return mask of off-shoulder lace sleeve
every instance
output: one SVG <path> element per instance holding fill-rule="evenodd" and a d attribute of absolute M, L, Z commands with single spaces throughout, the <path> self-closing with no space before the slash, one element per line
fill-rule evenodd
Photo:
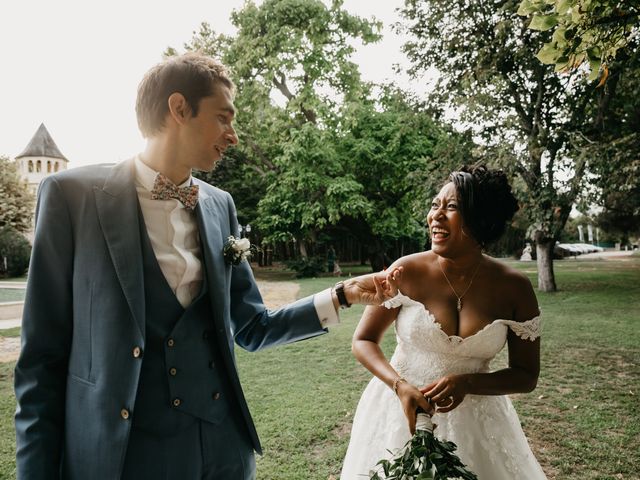
<path fill-rule="evenodd" d="M 413 303 L 413 300 L 403 294 L 399 290 L 396 296 L 386 301 L 381 305 L 389 309 L 400 307 L 404 304 L 409 303 Z"/>
<path fill-rule="evenodd" d="M 532 319 L 522 322 L 510 320 L 501 320 L 501 322 L 508 326 L 516 335 L 524 340 L 534 341 L 541 336 L 541 332 L 542 326 L 541 321 L 541 317 L 537 316 Z"/>

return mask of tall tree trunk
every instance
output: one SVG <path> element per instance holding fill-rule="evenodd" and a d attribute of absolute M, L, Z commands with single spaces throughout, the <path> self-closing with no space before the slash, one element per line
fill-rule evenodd
<path fill-rule="evenodd" d="M 301 257 L 305 259 L 308 258 L 308 255 L 306 243 L 303 237 L 301 236 L 296 236 L 296 238 L 299 250 Z"/>
<path fill-rule="evenodd" d="M 553 267 L 553 253 L 555 242 L 553 239 L 536 240 L 537 265 L 538 275 L 538 290 L 546 292 L 553 292 L 557 290 Z"/>

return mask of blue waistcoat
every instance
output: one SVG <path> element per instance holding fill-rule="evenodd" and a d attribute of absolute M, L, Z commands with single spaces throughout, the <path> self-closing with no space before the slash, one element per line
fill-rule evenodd
<path fill-rule="evenodd" d="M 182 307 L 167 282 L 156 259 L 145 227 L 143 217 L 140 213 L 146 320 L 146 346 L 143 357 L 140 379 L 133 414 L 133 423 L 135 427 L 161 435 L 170 435 L 186 428 L 198 419 L 218 423 L 229 410 L 231 389 L 222 368 L 222 361 L 215 343 L 211 304 L 208 292 L 206 272 L 203 276 L 202 288 L 199 294 L 186 309 Z"/>

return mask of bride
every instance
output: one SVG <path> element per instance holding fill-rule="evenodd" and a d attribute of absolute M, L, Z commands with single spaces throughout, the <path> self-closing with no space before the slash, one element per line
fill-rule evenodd
<path fill-rule="evenodd" d="M 455 171 L 433 201 L 427 219 L 433 250 L 404 257 L 391 266 L 385 287 L 396 295 L 379 307 L 367 307 L 354 335 L 353 351 L 357 359 L 375 375 L 363 393 L 355 415 L 350 442 L 341 474 L 341 480 L 366 479 L 381 458 L 391 458 L 408 441 L 415 430 L 417 408 L 434 412 L 435 436 L 455 442 L 458 456 L 481 480 L 546 479 L 528 444 L 508 394 L 530 392 L 535 388 L 539 374 L 540 324 L 538 305 L 530 282 L 523 274 L 482 253 L 482 248 L 500 236 L 518 208 L 505 174 L 476 165 Z M 398 344 L 390 362 L 385 358 L 379 345 L 384 333 L 394 322 Z M 508 368 L 490 371 L 489 364 L 506 343 L 508 347 Z"/>

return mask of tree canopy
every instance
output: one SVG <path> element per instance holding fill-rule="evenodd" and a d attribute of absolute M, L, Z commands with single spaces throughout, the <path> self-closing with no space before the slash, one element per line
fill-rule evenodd
<path fill-rule="evenodd" d="M 589 80 L 594 80 L 600 76 L 602 86 L 606 81 L 610 67 L 619 51 L 628 47 L 632 37 L 640 32 L 640 0 L 627 0 L 623 2 L 616 0 L 522 0 L 517 13 L 530 17 L 529 28 L 542 31 L 554 31 L 551 40 L 545 43 L 536 55 L 542 63 L 555 65 L 556 71 L 567 71 L 586 64 L 590 71 Z"/>
<path fill-rule="evenodd" d="M 491 164 L 501 166 L 519 178 L 516 183 L 531 225 L 530 233 L 538 248 L 538 285 L 541 290 L 550 291 L 556 289 L 552 260 L 553 248 L 583 185 L 589 159 L 574 152 L 579 139 L 592 120 L 587 111 L 596 101 L 597 94 L 588 86 L 575 84 L 570 77 L 561 76 L 535 58 L 535 54 L 550 37 L 551 33 L 527 29 L 528 21 L 517 14 L 519 1 L 505 0 L 491 3 L 456 0 L 449 2 L 406 0 L 402 13 L 404 31 L 411 36 L 404 48 L 412 64 L 411 73 L 418 75 L 434 66 L 441 73 L 435 90 L 431 97 L 443 109 L 454 109 L 460 113 L 460 120 L 474 126 L 484 146 L 484 158 Z"/>
<path fill-rule="evenodd" d="M 425 233 L 423 211 L 417 206 L 431 179 L 429 174 L 441 166 L 440 180 L 452 168 L 451 163 L 467 157 L 470 140 L 437 122 L 425 108 L 405 93 L 362 82 L 357 65 L 351 60 L 355 42 L 366 43 L 379 39 L 380 23 L 351 15 L 343 9 L 341 0 L 328 5 L 318 0 L 269 0 L 257 5 L 251 2 L 232 14 L 232 21 L 238 30 L 235 36 L 219 36 L 205 23 L 184 48 L 203 51 L 222 60 L 230 69 L 238 87 L 235 102 L 238 110 L 236 122 L 241 144 L 226 156 L 215 171 L 203 177 L 230 191 L 236 200 L 240 221 L 257 226 L 262 239 L 269 242 L 295 239 L 302 255 L 325 236 L 345 233 L 371 248 L 370 257 L 379 257 L 399 242 L 418 248 L 424 243 Z M 176 49 L 168 49 L 167 54 L 176 54 Z"/>

